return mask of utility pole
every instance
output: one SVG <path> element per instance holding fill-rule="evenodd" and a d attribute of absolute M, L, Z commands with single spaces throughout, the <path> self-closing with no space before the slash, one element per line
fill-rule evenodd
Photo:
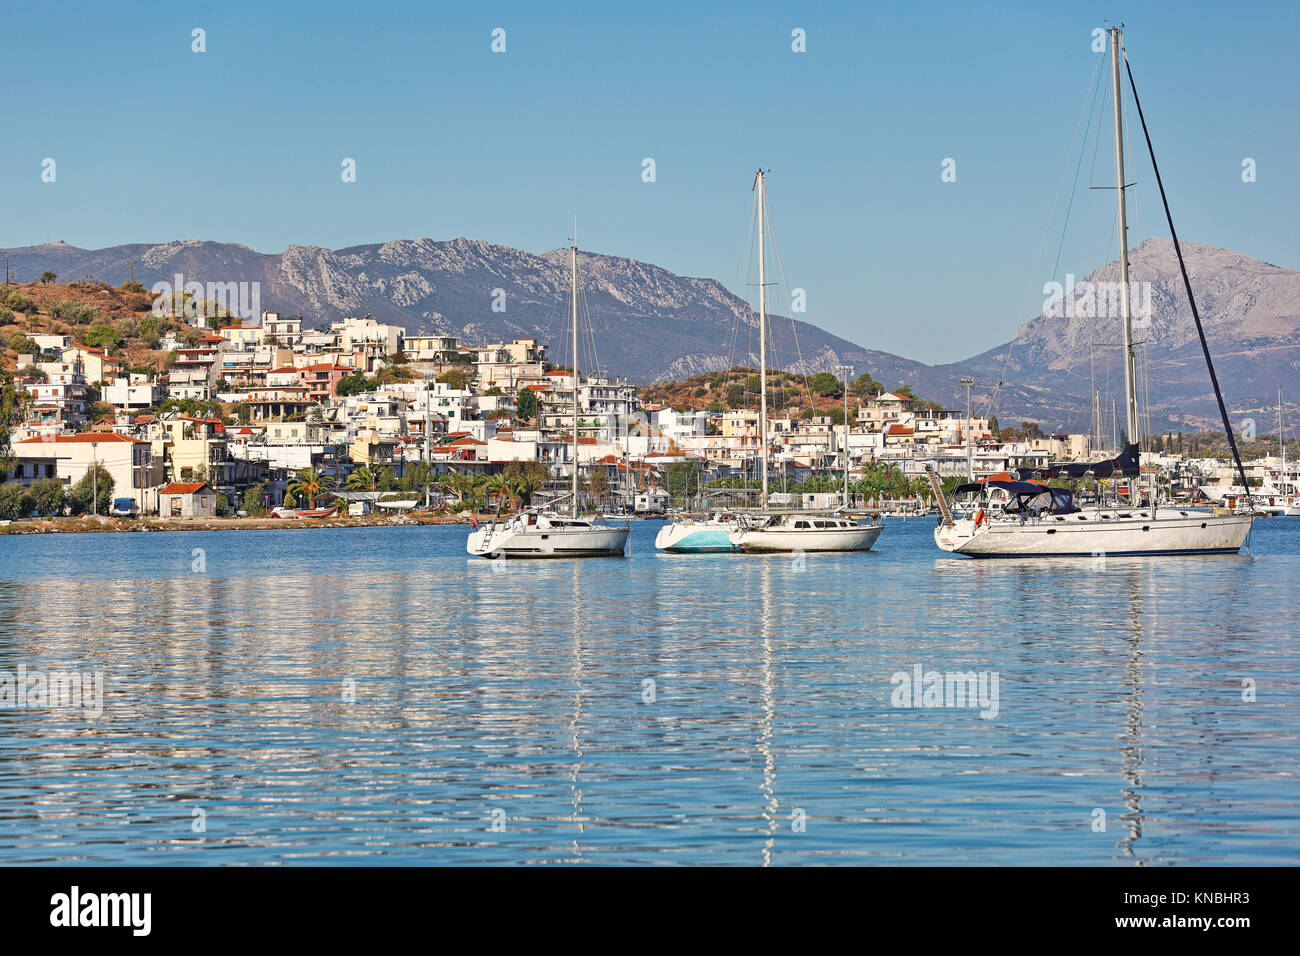
<path fill-rule="evenodd" d="M 849 471 L 850 467 L 849 448 L 849 437 L 850 431 L 848 409 L 848 381 L 854 370 L 851 365 L 838 365 L 837 370 L 842 374 L 844 398 L 844 482 L 843 505 L 846 510 L 849 506 Z"/>
<path fill-rule="evenodd" d="M 961 378 L 960 383 L 966 392 L 966 412 L 964 436 L 967 464 L 967 481 L 974 482 L 971 444 L 971 405 L 970 390 L 974 383 L 972 378 Z"/>

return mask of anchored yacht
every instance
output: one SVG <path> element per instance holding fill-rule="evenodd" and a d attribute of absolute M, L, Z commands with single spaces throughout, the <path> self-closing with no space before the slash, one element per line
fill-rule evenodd
<path fill-rule="evenodd" d="M 567 516 L 530 509 L 503 520 L 495 520 L 471 532 L 466 547 L 468 554 L 490 558 L 623 557 L 631 525 L 612 526 L 579 517 L 578 396 L 580 381 L 578 363 L 578 292 L 576 224 L 574 242 L 571 248 L 573 363 L 573 410 L 571 515 Z"/>
<path fill-rule="evenodd" d="M 1122 329 L 1128 443 L 1116 459 L 1095 463 L 1064 463 L 1044 469 L 1005 473 L 957 487 L 956 495 L 975 491 L 981 498 L 964 516 L 955 519 L 932 470 L 929 477 L 943 513 L 934 531 L 935 544 L 942 550 L 978 558 L 1119 555 L 1179 555 L 1236 553 L 1246 541 L 1256 515 L 1247 492 L 1245 498 L 1246 510 L 1234 513 L 1222 508 L 1209 512 L 1157 509 L 1154 481 L 1146 504 L 1142 503 L 1138 416 L 1127 232 L 1125 181 L 1120 61 L 1123 51 L 1120 28 L 1110 28 L 1109 33 L 1112 81 Z M 1193 316 L 1242 486 L 1248 485 L 1211 358 L 1130 68 L 1129 82 L 1147 144 Z M 1127 482 L 1127 503 L 1105 508 L 1099 497 L 1096 509 L 1086 513 L 1074 504 L 1070 488 L 1050 485 L 1053 478 L 1077 479 L 1086 477 L 1107 481 L 1117 477 Z"/>

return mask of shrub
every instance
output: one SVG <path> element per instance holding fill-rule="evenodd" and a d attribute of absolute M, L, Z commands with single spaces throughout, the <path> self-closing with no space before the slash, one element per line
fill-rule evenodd
<path fill-rule="evenodd" d="M 35 506 L 33 497 L 28 489 L 16 482 L 8 482 L 0 486 L 0 520 L 14 520 L 31 516 Z"/>
<path fill-rule="evenodd" d="M 266 490 L 266 483 L 260 483 L 249 488 L 244 492 L 242 500 L 242 509 L 250 515 L 260 516 L 265 514 L 265 506 L 264 497 Z"/>
<path fill-rule="evenodd" d="M 68 503 L 73 513 L 79 515 L 93 512 L 103 515 L 108 514 L 112 504 L 113 478 L 102 465 L 87 467 L 86 473 L 72 488 L 68 496 Z"/>
<path fill-rule="evenodd" d="M 21 292 L 15 291 L 11 291 L 6 297 L 6 305 L 15 312 L 23 313 L 29 315 L 35 313 L 36 309 L 34 301 L 28 296 Z"/>
<path fill-rule="evenodd" d="M 105 350 L 114 349 L 121 343 L 122 337 L 113 326 L 103 323 L 99 323 L 92 326 L 86 333 L 84 337 L 86 344 L 92 347 Z"/>
<path fill-rule="evenodd" d="M 56 318 L 64 322 L 74 325 L 87 325 L 97 321 L 101 321 L 101 316 L 98 310 L 76 300 L 63 300 L 54 304 L 50 313 Z"/>
<path fill-rule="evenodd" d="M 20 355 L 27 355 L 36 354 L 39 350 L 37 344 L 25 334 L 21 332 L 16 332 L 8 338 L 8 347 Z"/>
<path fill-rule="evenodd" d="M 35 511 L 42 516 L 54 516 L 61 515 L 66 504 L 66 495 L 62 484 L 58 479 L 48 478 L 34 482 L 31 486 L 31 493 L 34 500 Z"/>

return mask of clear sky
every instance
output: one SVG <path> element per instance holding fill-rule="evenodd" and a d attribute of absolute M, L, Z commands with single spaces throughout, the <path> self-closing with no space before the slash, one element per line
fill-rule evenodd
<path fill-rule="evenodd" d="M 859 343 L 929 362 L 956 360 L 1004 341 L 1043 304 L 1042 283 L 1102 264 L 1114 195 L 1086 190 L 1113 182 L 1109 137 L 1083 170 L 1061 265 L 1054 273 L 1062 204 L 1037 272 L 1034 263 L 1094 66 L 1091 30 L 1120 19 L 1181 236 L 1300 269 L 1300 3 L 1124 3 L 540 3 L 126 2 L 9 4 L 3 15 L 3 136 L 0 140 L 0 247 L 62 240 L 84 247 L 190 238 L 230 241 L 275 253 L 291 243 L 341 247 L 398 238 L 468 236 L 539 252 L 564 245 L 576 213 L 582 249 L 643 259 L 682 274 L 715 277 L 740 293 L 754 168 L 770 167 L 769 192 L 789 284 L 807 290 L 807 320 Z M 1165 233 L 1147 165 L 1140 165 L 1132 226 L 1135 240 Z M 343 158 L 356 159 L 356 183 L 341 182 Z M 42 159 L 56 160 L 56 182 L 41 182 Z M 941 182 L 941 162 L 956 160 L 956 183 Z M 505 29 L 506 52 L 491 52 L 493 28 Z M 1256 160 L 1256 182 L 1242 182 L 1242 160 Z M 194 28 L 206 30 L 206 53 L 192 52 Z M 806 31 L 806 53 L 791 50 L 795 28 Z M 641 181 L 646 157 L 655 159 L 655 182 Z M 1130 156 L 1142 160 L 1135 124 Z"/>

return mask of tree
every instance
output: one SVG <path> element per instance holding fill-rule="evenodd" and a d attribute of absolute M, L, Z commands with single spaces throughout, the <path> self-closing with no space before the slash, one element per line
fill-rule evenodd
<path fill-rule="evenodd" d="M 41 275 L 39 280 L 41 284 L 49 284 L 54 282 L 57 278 L 57 274 L 52 271 L 46 270 Z"/>
<path fill-rule="evenodd" d="M 513 493 L 519 500 L 521 508 L 531 506 L 532 495 L 544 485 L 544 477 L 532 471 L 521 471 L 509 478 L 509 485 Z M 530 462 L 526 464 L 541 464 L 534 462 Z"/>
<path fill-rule="evenodd" d="M 114 349 L 121 343 L 122 339 L 117 330 L 112 326 L 105 323 L 92 326 L 85 334 L 84 339 L 85 343 L 94 348 L 107 350 Z"/>
<path fill-rule="evenodd" d="M 68 502 L 73 514 L 79 515 L 89 513 L 107 515 L 111 509 L 114 480 L 105 467 L 97 463 L 87 468 L 83 476 L 72 488 L 68 496 Z"/>
<path fill-rule="evenodd" d="M 15 520 L 30 516 L 34 508 L 34 501 L 33 497 L 27 488 L 15 482 L 7 482 L 0 486 L 0 520 Z"/>
<path fill-rule="evenodd" d="M 820 372 L 813 376 L 809 384 L 813 393 L 821 397 L 839 396 L 841 389 L 841 382 L 832 372 Z"/>
<path fill-rule="evenodd" d="M 862 373 L 849 386 L 851 394 L 858 396 L 875 396 L 883 393 L 884 389 L 882 384 L 874 379 L 869 373 Z"/>
<path fill-rule="evenodd" d="M 266 511 L 265 505 L 266 483 L 260 483 L 250 487 L 244 492 L 242 500 L 242 509 L 250 515 L 264 515 Z"/>
<path fill-rule="evenodd" d="M 18 387 L 13 374 L 6 366 L 0 363 L 0 478 L 6 478 L 12 473 L 15 463 L 11 447 L 11 430 L 13 426 L 22 423 L 30 397 L 27 391 Z"/>
<path fill-rule="evenodd" d="M 22 332 L 16 332 L 8 339 L 8 347 L 16 353 L 20 355 L 33 355 L 40 351 L 38 346 L 32 339 Z"/>
<path fill-rule="evenodd" d="M 496 498 L 499 506 L 510 493 L 510 479 L 503 473 L 497 473 L 487 477 L 483 487 L 488 494 Z"/>
<path fill-rule="evenodd" d="M 144 285 L 137 280 L 132 279 L 122 283 L 119 288 L 124 291 L 136 293 L 145 293 L 146 289 Z"/>
<path fill-rule="evenodd" d="M 306 498 L 308 502 L 308 507 L 315 507 L 315 502 L 317 498 L 332 491 L 335 485 L 334 479 L 330 476 L 313 467 L 309 467 L 299 471 L 288 485 L 286 493 L 286 505 L 300 498 Z"/>
<path fill-rule="evenodd" d="M 340 379 L 336 387 L 336 395 L 342 397 L 365 393 L 373 390 L 378 387 L 377 379 L 366 377 L 361 371 L 356 371 Z"/>
<path fill-rule="evenodd" d="M 598 503 L 603 502 L 608 490 L 606 472 L 603 465 L 594 465 L 587 483 L 587 490 L 590 496 Z"/>
<path fill-rule="evenodd" d="M 31 489 L 35 510 L 39 515 L 48 517 L 61 515 L 66 505 L 66 496 L 62 483 L 56 478 L 45 478 L 32 483 Z"/>
<path fill-rule="evenodd" d="M 101 314 L 97 309 L 74 299 L 66 299 L 52 305 L 50 311 L 55 318 L 72 325 L 89 325 L 102 319 Z"/>
<path fill-rule="evenodd" d="M 356 468 L 348 475 L 344 487 L 349 490 L 377 490 L 378 480 L 377 472 L 368 464 L 362 464 Z"/>
<path fill-rule="evenodd" d="M 465 390 L 468 385 L 470 377 L 468 373 L 462 369 L 457 368 L 450 369 L 437 376 L 436 381 L 442 383 L 449 385 L 452 389 L 459 390 Z"/>
<path fill-rule="evenodd" d="M 522 422 L 531 422 L 538 413 L 539 409 L 539 404 L 536 394 L 533 390 L 525 388 L 520 390 L 516 398 L 516 417 Z"/>

